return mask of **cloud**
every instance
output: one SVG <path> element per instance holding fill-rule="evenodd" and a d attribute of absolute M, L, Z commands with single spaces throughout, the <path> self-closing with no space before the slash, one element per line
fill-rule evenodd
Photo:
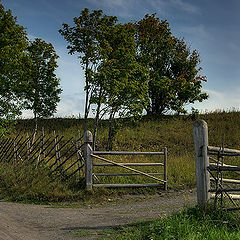
<path fill-rule="evenodd" d="M 35 117 L 34 116 L 32 111 L 30 110 L 26 110 L 22 111 L 22 113 L 21 118 L 25 119 L 26 117 L 26 119 L 31 118 Z"/>
<path fill-rule="evenodd" d="M 60 117 L 79 116 L 83 117 L 84 109 L 84 102 L 85 104 L 84 96 L 77 92 L 73 94 L 71 94 L 61 95 L 61 100 L 58 105 L 57 108 L 57 112 L 53 115 L 56 117 Z M 24 118 L 33 118 L 33 114 L 32 111 L 28 110 L 24 110 L 21 117 Z"/>
<path fill-rule="evenodd" d="M 171 0 L 169 1 L 173 8 L 174 7 L 178 9 L 180 8 L 181 10 L 192 13 L 197 14 L 195 13 L 200 13 L 200 10 L 198 6 L 197 8 L 197 6 L 182 0 Z"/>
<path fill-rule="evenodd" d="M 200 8 L 195 5 L 194 5 L 191 3 L 187 3 L 186 1 L 180 0 L 168 0 L 170 1 L 162 0 L 149 0 L 148 2 L 154 10 L 155 11 L 163 13 L 161 14 L 165 14 L 168 12 L 169 13 L 172 9 L 176 10 L 180 10 L 186 12 L 195 14 L 200 13 Z M 170 14 L 167 14 L 168 15 Z"/>
<path fill-rule="evenodd" d="M 79 116 L 79 113 L 82 117 L 83 116 L 84 108 L 84 100 L 82 95 L 81 97 L 79 93 L 74 93 L 76 94 L 68 95 L 63 95 L 57 107 L 57 113 L 54 115 L 57 117 L 63 117 L 75 115 L 73 116 Z"/>
<path fill-rule="evenodd" d="M 192 107 L 196 108 L 204 112 L 209 112 L 217 110 L 229 110 L 234 108 L 239 110 L 240 106 L 240 88 L 235 88 L 237 89 L 229 89 L 227 92 L 224 88 L 224 91 L 217 91 L 210 89 L 208 89 L 202 90 L 209 94 L 209 99 L 204 101 L 201 103 L 196 103 L 190 106 L 188 106 L 189 110 Z"/>
<path fill-rule="evenodd" d="M 177 30 L 184 36 L 189 35 L 193 37 L 195 38 L 193 39 L 199 39 L 203 40 L 204 39 L 209 41 L 211 38 L 210 39 L 210 35 L 207 31 L 206 27 L 204 25 L 200 24 L 198 25 L 185 25 L 179 26 Z"/>
<path fill-rule="evenodd" d="M 123 18 L 127 18 L 135 16 L 136 12 L 136 9 L 138 9 L 138 11 L 141 11 L 141 6 L 140 2 L 142 1 L 132 0 L 100 0 L 102 1 L 96 0 L 87 0 L 88 3 L 92 5 L 96 8 L 97 7 L 101 9 L 104 9 L 111 13 L 111 15 L 115 15 L 120 17 Z"/>

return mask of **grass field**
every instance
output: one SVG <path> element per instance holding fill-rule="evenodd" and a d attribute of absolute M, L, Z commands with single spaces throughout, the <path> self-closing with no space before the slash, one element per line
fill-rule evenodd
<path fill-rule="evenodd" d="M 123 151 L 162 151 L 164 147 L 168 147 L 168 187 L 174 189 L 195 187 L 195 181 L 194 149 L 192 132 L 194 121 L 190 116 L 163 116 L 158 118 L 152 118 L 144 117 L 139 123 L 134 123 L 129 120 L 124 120 L 121 127 L 118 131 L 114 140 L 113 149 Z M 37 168 L 34 166 L 23 165 L 20 169 L 19 165 L 10 165 L 1 163 L 0 166 L 0 194 L 13 200 L 40 201 L 62 201 L 69 200 L 73 201 L 78 200 L 91 199 L 91 193 L 86 193 L 84 189 L 83 179 L 73 179 L 68 180 L 62 179 L 49 175 L 48 168 Z M 216 112 L 202 115 L 198 116 L 207 122 L 209 129 L 209 145 L 220 146 L 224 135 L 225 147 L 239 149 L 240 145 L 240 112 Z M 67 138 L 74 136 L 76 138 L 83 134 L 82 129 L 82 119 L 68 118 L 58 118 L 39 121 L 39 129 L 44 128 L 46 135 L 54 131 L 58 134 L 63 135 Z M 32 132 L 34 128 L 34 124 L 33 120 L 18 120 L 15 131 L 11 132 L 13 136 L 17 134 L 24 134 Z M 107 122 L 103 122 L 98 130 L 97 150 L 105 150 L 107 139 Z M 148 182 L 149 180 L 142 179 L 139 177 L 126 177 L 116 178 L 116 177 L 101 179 L 102 182 L 115 183 L 125 183 Z M 154 189 L 124 190 L 107 190 L 99 189 L 97 195 L 104 198 L 107 195 L 111 195 L 123 193 L 126 191 L 145 191 L 149 192 L 158 190 Z M 152 158 L 137 159 L 131 158 L 131 161 L 160 161 L 156 157 Z M 129 161 L 129 157 L 128 158 L 114 159 L 116 161 Z M 235 159 L 231 160 L 225 159 L 225 161 L 232 161 L 238 165 L 239 159 Z M 89 129 L 92 130 L 94 122 L 90 120 Z M 157 169 L 144 169 L 149 172 Z M 111 171 L 105 168 L 104 171 Z M 97 171 L 103 171 L 98 169 Z"/>
<path fill-rule="evenodd" d="M 143 240 L 200 240 L 204 239 L 209 240 L 236 240 L 240 239 L 240 230 L 239 226 L 240 216 L 238 212 L 232 213 L 226 212 L 219 210 L 215 210 L 211 205 L 206 209 L 201 209 L 197 207 L 183 210 L 168 217 L 162 216 L 158 219 L 153 221 L 135 223 L 130 225 L 107 229 L 97 232 L 98 239 L 115 240 L 136 240 L 134 239 Z M 71 233 L 75 236 L 90 236 L 92 232 L 85 230 L 76 230 Z"/>

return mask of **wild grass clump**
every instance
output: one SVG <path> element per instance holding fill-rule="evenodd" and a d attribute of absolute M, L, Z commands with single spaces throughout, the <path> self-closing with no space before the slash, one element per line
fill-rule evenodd
<path fill-rule="evenodd" d="M 122 240 L 124 239 L 133 240 L 137 239 L 141 240 L 170 240 L 174 239 L 183 240 L 187 239 L 202 240 L 202 239 L 217 240 L 227 239 L 236 240 L 240 238 L 240 214 L 237 212 L 228 212 L 220 210 L 216 210 L 210 205 L 206 210 L 198 207 L 183 210 L 168 217 L 164 215 L 156 220 L 148 222 L 142 222 L 121 227 L 105 230 L 98 233 L 98 239 L 109 239 L 107 240 L 115 239 Z"/>
<path fill-rule="evenodd" d="M 80 198 L 79 194 L 77 193 L 77 189 L 74 189 L 73 186 L 70 186 L 70 182 L 64 181 L 54 175 L 51 174 L 48 168 L 38 167 L 36 168 L 35 166 L 28 163 L 0 163 L 0 189 L 1 195 L 7 199 L 15 201 L 39 202 L 50 202 L 67 201 L 76 200 Z M 83 184 L 81 184 L 82 190 L 83 188 Z"/>
<path fill-rule="evenodd" d="M 164 146 L 168 148 L 168 163 L 167 167 L 168 177 L 168 187 L 176 189 L 190 187 L 194 187 L 196 182 L 195 177 L 195 159 L 193 137 L 193 125 L 195 120 L 190 116 L 171 116 L 149 117 L 145 116 L 140 122 L 134 122 L 129 119 L 124 119 L 121 123 L 121 127 L 117 132 L 113 144 L 113 150 L 118 151 L 163 151 Z M 26 166 L 25 180 L 19 176 L 24 176 L 23 171 L 8 165 L 2 164 L 0 178 L 3 173 L 11 184 L 11 188 L 1 180 L 4 186 L 4 191 L 17 198 L 21 196 L 27 196 L 33 199 L 47 199 L 56 201 L 62 199 L 75 198 L 75 194 L 81 196 L 85 199 L 90 195 L 83 193 L 83 189 L 75 189 L 68 186 L 76 186 L 73 179 L 71 184 L 67 181 L 61 179 L 52 180 L 46 172 L 42 173 L 42 171 L 47 171 Z M 209 145 L 216 146 L 221 146 L 224 137 L 224 146 L 229 148 L 240 149 L 240 112 L 235 111 L 231 112 L 219 111 L 200 115 L 199 119 L 203 119 L 207 122 L 209 131 Z M 72 137 L 76 139 L 83 134 L 82 129 L 83 119 L 75 118 L 57 118 L 55 119 L 47 119 L 39 121 L 39 132 L 43 129 L 45 134 L 53 134 L 53 131 L 60 135 L 64 135 L 65 139 Z M 133 176 L 125 176 L 123 177 L 102 177 L 94 178 L 95 183 L 148 183 L 153 181 L 145 177 Z M 96 145 L 96 150 L 106 150 L 107 136 L 107 121 L 103 121 L 100 125 Z M 34 120 L 19 120 L 16 126 L 16 130 L 12 135 L 21 134 L 31 134 L 34 128 Z M 120 159 L 110 158 L 118 162 L 162 162 L 164 157 L 161 156 L 142 159 L 138 157 L 133 158 L 129 157 L 120 157 Z M 116 173 L 119 169 L 103 167 L 94 169 L 99 173 L 111 172 Z M 230 164 L 239 165 L 239 158 L 224 158 L 224 162 Z M 136 168 L 147 172 L 163 172 L 158 168 Z M 97 190 L 105 194 L 117 194 L 120 190 Z M 94 121 L 90 118 L 89 125 L 89 129 L 93 130 Z M 23 186 L 13 187 L 20 179 Z M 136 190 L 125 190 L 128 193 Z M 16 180 L 11 179 L 12 173 Z M 40 184 L 33 179 L 39 179 Z"/>

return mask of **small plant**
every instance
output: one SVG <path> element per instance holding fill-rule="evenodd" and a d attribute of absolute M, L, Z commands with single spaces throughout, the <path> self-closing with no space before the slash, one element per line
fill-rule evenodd
<path fill-rule="evenodd" d="M 213 206 L 209 205 L 204 209 L 197 207 L 185 209 L 168 217 L 164 215 L 157 220 L 145 222 L 140 222 L 121 227 L 113 228 L 98 232 L 99 239 L 104 239 L 109 240 L 114 239 L 122 240 L 126 239 L 131 240 L 170 240 L 176 239 L 180 240 L 191 239 L 197 240 L 208 239 L 215 240 L 230 239 L 237 240 L 240 236 L 240 231 L 239 226 L 240 216 L 238 212 L 232 213 L 219 210 L 214 210 Z"/>

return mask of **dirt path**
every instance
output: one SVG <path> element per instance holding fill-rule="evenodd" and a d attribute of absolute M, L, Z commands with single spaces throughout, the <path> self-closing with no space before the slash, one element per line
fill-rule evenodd
<path fill-rule="evenodd" d="M 147 195 L 133 196 L 125 196 L 120 198 L 116 201 L 109 200 L 109 203 L 102 205 L 89 206 L 74 208 L 55 208 L 44 205 L 36 205 L 12 203 L 0 201 L 0 240 L 45 240 L 80 239 L 66 233 L 73 230 L 82 229 L 87 229 L 96 232 L 102 229 L 115 226 L 128 224 L 139 220 L 154 219 L 164 214 L 168 215 L 175 211 L 182 209 L 186 204 L 195 205 L 196 201 L 196 190 L 185 190 L 187 191 L 161 193 L 161 195 L 145 196 Z"/>

